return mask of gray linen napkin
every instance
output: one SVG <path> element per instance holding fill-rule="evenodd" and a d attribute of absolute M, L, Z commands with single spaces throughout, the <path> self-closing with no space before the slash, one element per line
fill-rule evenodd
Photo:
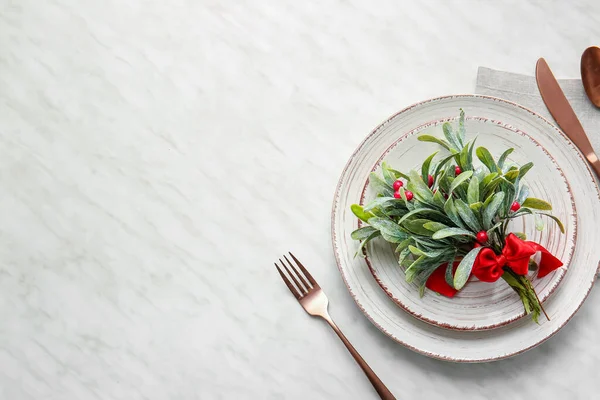
<path fill-rule="evenodd" d="M 495 70 L 479 66 L 475 93 L 502 98 L 522 105 L 540 114 L 553 123 L 556 124 L 542 100 L 534 77 L 530 76 Z M 580 79 L 559 79 L 559 83 L 571 105 L 575 111 L 596 152 L 600 154 L 600 111 L 587 98 Z"/>

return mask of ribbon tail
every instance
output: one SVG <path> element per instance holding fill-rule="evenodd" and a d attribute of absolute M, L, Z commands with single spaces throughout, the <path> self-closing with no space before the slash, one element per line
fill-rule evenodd
<path fill-rule="evenodd" d="M 537 251 L 540 251 L 541 255 L 541 259 L 539 265 L 538 277 L 542 278 L 563 265 L 563 262 L 557 258 L 546 249 L 542 246 L 534 242 L 526 242 L 530 245 Z"/>
<path fill-rule="evenodd" d="M 447 263 L 444 263 L 437 268 L 430 276 L 426 282 L 426 287 L 431 290 L 448 297 L 453 297 L 459 291 L 452 287 L 446 282 L 445 278 L 445 274 L 447 266 Z M 455 272 L 459 263 L 455 263 L 453 267 Z"/>

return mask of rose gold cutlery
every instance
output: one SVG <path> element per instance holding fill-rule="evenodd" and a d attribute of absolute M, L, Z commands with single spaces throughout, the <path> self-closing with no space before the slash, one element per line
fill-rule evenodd
<path fill-rule="evenodd" d="M 328 298 L 313 277 L 293 254 L 289 253 L 296 264 L 297 268 L 284 256 L 287 265 L 280 258 L 279 261 L 286 273 L 275 263 L 277 269 L 283 280 L 291 292 L 308 314 L 323 318 L 337 334 L 366 375 L 381 398 L 387 400 L 394 400 L 395 398 L 392 394 L 347 339 L 331 318 L 328 312 Z"/>
<path fill-rule="evenodd" d="M 551 114 L 559 126 L 564 132 L 573 142 L 583 154 L 599 178 L 600 176 L 600 161 L 595 153 L 589 140 L 580 122 L 565 96 L 557 81 L 545 60 L 541 58 L 537 61 L 536 68 L 536 80 L 543 100 Z"/>
<path fill-rule="evenodd" d="M 593 46 L 586 49 L 582 55 L 581 60 L 581 70 L 582 82 L 587 95 L 591 101 L 596 107 L 600 107 L 600 48 Z"/>

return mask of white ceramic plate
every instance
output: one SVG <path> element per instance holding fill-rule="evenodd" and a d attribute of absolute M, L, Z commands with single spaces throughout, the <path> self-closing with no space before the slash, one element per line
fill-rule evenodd
<path fill-rule="evenodd" d="M 373 131 L 358 148 L 349 161 L 340 179 L 335 195 L 332 217 L 332 230 L 334 251 L 341 274 L 356 302 L 370 320 L 389 336 L 413 350 L 432 357 L 459 362 L 476 362 L 500 359 L 523 352 L 541 343 L 559 330 L 581 306 L 593 284 L 600 259 L 600 247 L 594 243 L 596 214 L 600 211 L 600 194 L 592 174 L 582 156 L 570 141 L 556 128 L 546 120 L 529 110 L 510 102 L 485 96 L 462 95 L 438 98 L 413 105 L 390 118 Z M 529 149 L 515 154 L 514 161 L 519 162 L 531 152 L 531 156 L 537 164 L 527 177 L 533 192 L 539 197 L 551 197 L 557 215 L 567 223 L 568 231 L 561 241 L 552 238 L 558 233 L 553 230 L 532 239 L 541 241 L 562 258 L 571 260 L 559 286 L 561 271 L 538 282 L 538 287 L 548 295 L 554 291 L 543 305 L 552 320 L 540 319 L 540 326 L 525 318 L 496 329 L 476 331 L 451 330 L 432 325 L 416 318 L 398 306 L 378 284 L 364 259 L 354 257 L 358 244 L 350 238 L 350 233 L 358 227 L 358 222 L 350 210 L 350 205 L 363 199 L 365 182 L 370 171 L 377 166 L 383 155 L 401 154 L 403 142 L 389 150 L 404 135 L 409 142 L 411 132 L 426 124 L 456 117 L 459 108 L 463 108 L 469 117 L 480 117 L 469 122 L 493 137 L 485 139 L 482 134 L 477 142 L 488 146 L 500 137 Z M 507 305 L 520 304 L 497 298 L 491 303 L 503 303 L 500 315 L 492 315 L 488 321 L 482 321 L 475 307 L 461 307 L 461 321 L 448 317 L 451 324 L 468 328 L 501 325 L 507 321 Z M 433 303 L 433 298 L 419 305 L 418 295 L 411 302 L 411 306 L 420 308 L 423 317 L 433 312 L 438 323 L 440 304 Z M 401 294 L 408 296 L 415 288 L 403 288 L 403 272 L 396 276 L 386 276 L 395 291 L 392 295 Z M 429 149 L 411 160 L 397 159 L 410 167 L 416 165 L 430 153 Z M 536 169 L 543 178 L 538 184 L 534 183 L 533 174 Z M 498 129 L 485 127 L 490 121 L 501 122 Z M 570 185 L 573 203 L 568 205 L 569 193 Z M 388 270 L 382 269 L 374 272 L 380 276 Z M 560 187 L 566 189 L 562 197 L 559 193 Z M 384 268 L 388 264 L 372 262 Z M 519 314 L 515 307 L 513 317 Z M 572 209 L 579 211 L 574 216 Z"/>
<path fill-rule="evenodd" d="M 366 262 L 380 286 L 398 305 L 417 318 L 442 327 L 459 330 L 480 330 L 496 328 L 514 321 L 525 315 L 520 297 L 502 280 L 492 283 L 479 282 L 475 278 L 452 299 L 426 290 L 424 298 L 419 297 L 417 283 L 408 284 L 404 278 L 404 271 L 398 267 L 397 258 L 392 247 L 382 239 L 377 239 L 368 246 Z M 570 261 L 574 248 L 576 228 L 575 208 L 571 190 L 562 171 L 551 156 L 542 146 L 526 133 L 504 123 L 481 117 L 467 117 L 465 124 L 469 141 L 477 136 L 477 145 L 488 148 L 496 159 L 505 150 L 512 147 L 516 150 L 507 158 L 507 164 L 514 163 L 521 165 L 533 160 L 534 166 L 527 175 L 524 184 L 530 188 L 530 195 L 549 201 L 553 206 L 553 214 L 559 217 L 565 225 L 565 234 L 561 233 L 557 225 L 551 220 L 546 221 L 546 226 L 543 232 L 536 231 L 531 215 L 515 220 L 510 227 L 512 231 L 526 233 L 528 238 L 544 246 L 567 266 Z M 393 168 L 407 172 L 412 169 L 419 169 L 424 158 L 441 147 L 436 144 L 417 141 L 419 134 L 426 133 L 438 137 L 443 137 L 442 126 L 446 119 L 424 124 L 400 136 L 381 156 L 374 171 L 380 175 L 380 162 L 386 160 Z M 566 272 L 566 268 L 561 268 L 540 279 L 536 279 L 533 273 L 532 281 L 541 301 L 545 301 L 558 285 Z M 363 182 L 364 188 L 363 204 L 370 202 L 378 194 L 368 188 L 368 182 Z M 442 158 L 449 154 L 442 149 L 438 158 Z"/>

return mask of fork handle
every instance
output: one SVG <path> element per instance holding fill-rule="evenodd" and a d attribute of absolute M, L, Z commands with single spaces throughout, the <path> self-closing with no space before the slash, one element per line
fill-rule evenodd
<path fill-rule="evenodd" d="M 356 350 L 327 313 L 321 316 L 326 320 L 331 327 L 336 333 L 347 348 L 355 360 L 364 372 L 381 398 L 385 400 L 397 400 L 385 385 Z"/>

